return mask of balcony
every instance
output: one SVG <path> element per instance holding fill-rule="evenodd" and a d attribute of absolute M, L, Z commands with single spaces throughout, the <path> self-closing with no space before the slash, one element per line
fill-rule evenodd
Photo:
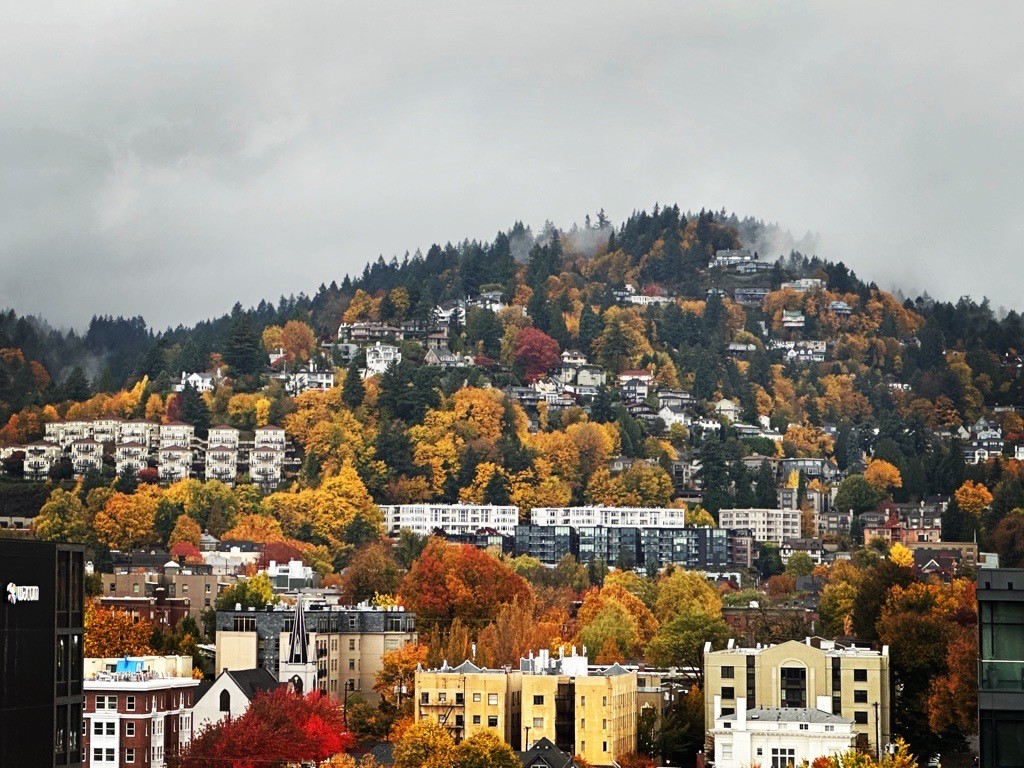
<path fill-rule="evenodd" d="M 981 660 L 979 664 L 979 689 L 983 691 L 1014 692 L 1024 692 L 1024 661 L 997 661 Z"/>

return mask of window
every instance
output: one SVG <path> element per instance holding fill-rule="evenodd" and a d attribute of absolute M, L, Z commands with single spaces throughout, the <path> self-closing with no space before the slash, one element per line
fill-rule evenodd
<path fill-rule="evenodd" d="M 583 717 L 580 721 L 580 729 L 583 730 L 586 728 L 586 721 Z"/>
<path fill-rule="evenodd" d="M 581 740 L 580 745 L 580 753 L 585 752 L 586 748 L 586 742 Z"/>
<path fill-rule="evenodd" d="M 735 693 L 733 687 L 723 687 L 722 690 L 721 696 L 723 700 L 730 700 L 735 698 Z"/>
<path fill-rule="evenodd" d="M 498 695 L 495 693 L 488 693 L 488 705 L 498 705 Z"/>
<path fill-rule="evenodd" d="M 464 694 L 461 692 L 457 692 L 455 701 L 457 705 L 464 705 Z"/>
<path fill-rule="evenodd" d="M 799 730 L 805 730 L 803 731 L 809 730 L 809 724 L 805 723 L 799 723 Z"/>
<path fill-rule="evenodd" d="M 806 669 L 799 667 L 790 667 L 781 669 L 781 696 L 783 708 L 803 708 L 807 707 L 806 674 Z"/>
<path fill-rule="evenodd" d="M 602 707 L 607 707 L 607 697 L 602 697 Z"/>
<path fill-rule="evenodd" d="M 608 750 L 607 742 L 602 742 L 602 750 L 603 752 L 607 752 Z"/>
<path fill-rule="evenodd" d="M 544 728 L 544 717 L 534 717 L 533 720 L 533 728 Z"/>
<path fill-rule="evenodd" d="M 488 716 L 488 720 L 487 725 L 493 728 L 498 726 L 498 716 Z"/>
<path fill-rule="evenodd" d="M 356 627 L 356 617 L 352 616 L 350 616 L 348 620 L 348 625 L 349 629 L 355 629 Z"/>
<path fill-rule="evenodd" d="M 608 723 L 607 719 L 602 719 L 602 730 L 606 730 L 608 726 Z"/>
<path fill-rule="evenodd" d="M 864 725 L 868 723 L 868 715 L 867 711 L 854 711 L 854 720 L 855 724 Z"/>
<path fill-rule="evenodd" d="M 586 705 L 586 697 L 585 695 L 580 697 L 580 706 L 582 707 Z"/>
<path fill-rule="evenodd" d="M 795 765 L 795 748 L 772 748 L 771 752 L 772 758 L 771 768 L 790 768 Z"/>
<path fill-rule="evenodd" d="M 472 721 L 474 725 L 479 725 L 481 722 L 481 716 L 479 715 L 474 715 Z"/>
<path fill-rule="evenodd" d="M 826 732 L 834 732 L 836 726 L 832 725 L 825 725 L 825 728 L 824 728 Z"/>
<path fill-rule="evenodd" d="M 481 693 L 477 692 L 476 692 L 472 694 L 472 701 L 475 702 L 480 702 L 482 701 L 482 697 Z"/>
<path fill-rule="evenodd" d="M 854 669 L 853 673 L 853 677 L 854 681 L 859 682 L 867 682 L 867 669 Z"/>
<path fill-rule="evenodd" d="M 224 690 L 220 692 L 219 703 L 219 707 L 221 712 L 230 712 L 230 694 L 228 690 Z"/>
<path fill-rule="evenodd" d="M 125 750 L 124 761 L 126 763 L 135 763 L 135 748 L 128 748 Z"/>
<path fill-rule="evenodd" d="M 542 706 L 544 703 L 544 695 L 534 695 L 533 700 L 533 704 L 537 706 Z"/>
<path fill-rule="evenodd" d="M 429 704 L 429 694 L 428 692 L 424 692 L 422 693 L 421 694 L 421 703 L 424 704 Z"/>
<path fill-rule="evenodd" d="M 854 690 L 854 703 L 868 703 L 868 694 L 867 690 Z"/>
<path fill-rule="evenodd" d="M 735 668 L 732 666 L 723 666 L 721 669 L 721 677 L 724 679 L 733 679 L 735 675 Z"/>
<path fill-rule="evenodd" d="M 446 702 L 446 693 L 441 691 L 438 695 L 438 702 Z"/>
<path fill-rule="evenodd" d="M 356 650 L 356 643 L 355 639 L 349 639 L 348 644 L 349 650 L 352 651 Z"/>
<path fill-rule="evenodd" d="M 103 748 L 93 748 L 93 762 L 103 762 Z"/>
<path fill-rule="evenodd" d="M 721 746 L 721 757 L 724 759 L 732 759 L 732 743 L 723 743 Z"/>

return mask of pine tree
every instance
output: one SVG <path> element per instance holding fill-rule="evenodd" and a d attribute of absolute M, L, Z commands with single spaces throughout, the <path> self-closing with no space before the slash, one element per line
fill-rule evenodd
<path fill-rule="evenodd" d="M 205 401 L 192 386 L 186 386 L 181 393 L 181 404 L 178 418 L 183 422 L 191 425 L 195 428 L 197 436 L 205 438 L 210 425 L 210 418 L 209 409 Z"/>
<path fill-rule="evenodd" d="M 578 344 L 582 352 L 587 355 L 591 355 L 593 342 L 600 336 L 603 326 L 600 319 L 593 310 L 589 302 L 585 302 L 581 311 L 579 322 Z"/>
<path fill-rule="evenodd" d="M 224 352 L 224 359 L 235 376 L 249 376 L 257 374 L 262 370 L 264 362 L 261 340 L 255 330 L 249 315 L 236 305 L 228 339 Z"/>
<path fill-rule="evenodd" d="M 763 461 L 758 471 L 755 484 L 756 508 L 763 509 L 772 509 L 777 508 L 778 504 L 774 473 L 769 462 Z"/>
<path fill-rule="evenodd" d="M 483 500 L 485 504 L 489 504 L 503 506 L 509 505 L 511 501 L 508 484 L 507 480 L 501 472 L 494 472 L 485 487 Z"/>
<path fill-rule="evenodd" d="M 354 358 L 348 366 L 342 389 L 342 401 L 351 408 L 354 409 L 360 406 L 365 396 L 365 387 L 362 380 L 361 373 L 357 364 L 357 360 Z"/>
<path fill-rule="evenodd" d="M 64 396 L 68 399 L 78 401 L 83 401 L 89 399 L 91 395 L 88 381 L 82 368 L 76 366 L 69 374 L 63 385 L 64 391 Z"/>

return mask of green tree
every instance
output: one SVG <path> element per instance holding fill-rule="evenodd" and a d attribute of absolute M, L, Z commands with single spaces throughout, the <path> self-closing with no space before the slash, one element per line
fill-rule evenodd
<path fill-rule="evenodd" d="M 807 576 L 811 574 L 814 568 L 814 564 L 809 554 L 805 552 L 794 552 L 789 558 L 784 571 L 794 576 Z"/>
<path fill-rule="evenodd" d="M 53 491 L 33 521 L 33 528 L 38 538 L 45 541 L 58 541 L 74 543 L 88 543 L 90 536 L 90 525 L 89 516 L 85 506 L 75 492 L 58 488 Z"/>
<path fill-rule="evenodd" d="M 91 397 L 91 393 L 88 380 L 82 368 L 76 366 L 69 374 L 63 385 L 64 395 L 67 399 L 81 402 L 87 400 Z"/>
<path fill-rule="evenodd" d="M 205 401 L 192 385 L 187 385 L 180 394 L 181 402 L 179 414 L 180 421 L 193 426 L 198 437 L 203 438 L 207 436 L 210 424 L 210 418 L 209 409 Z"/>
<path fill-rule="evenodd" d="M 453 752 L 454 762 L 454 768 L 521 768 L 521 763 L 510 746 L 503 741 L 494 731 L 487 730 L 477 732 L 456 746 Z"/>
<path fill-rule="evenodd" d="M 232 320 L 229 332 L 229 336 L 223 354 L 224 360 L 236 377 L 254 376 L 264 369 L 265 362 L 262 347 L 262 342 L 254 327 L 251 319 L 248 313 L 242 310 L 241 305 L 236 303 L 232 311 Z"/>
<path fill-rule="evenodd" d="M 342 401 L 350 408 L 355 409 L 361 405 L 365 396 L 365 388 L 356 359 L 354 357 L 348 366 L 342 388 Z"/>
<path fill-rule="evenodd" d="M 854 474 L 844 479 L 840 484 L 833 508 L 842 511 L 850 511 L 857 514 L 875 509 L 884 497 L 869 484 L 862 475 Z"/>
<path fill-rule="evenodd" d="M 275 603 L 279 600 L 274 594 L 268 576 L 264 573 L 238 582 L 222 592 L 216 601 L 216 610 L 233 610 L 237 605 L 241 605 L 242 609 L 250 608 L 263 609 L 269 604 Z"/>
<path fill-rule="evenodd" d="M 724 646 L 730 635 L 729 629 L 720 615 L 714 615 L 698 609 L 689 609 L 677 613 L 672 619 L 662 625 L 647 648 L 647 659 L 651 664 L 661 667 L 679 667 L 689 671 L 689 675 L 694 683 L 701 684 L 703 679 L 703 654 L 705 642 L 711 642 L 714 648 L 720 648 Z"/>

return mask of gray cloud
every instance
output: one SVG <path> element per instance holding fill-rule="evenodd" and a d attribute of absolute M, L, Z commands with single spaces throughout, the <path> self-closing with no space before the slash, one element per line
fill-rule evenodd
<path fill-rule="evenodd" d="M 868 279 L 952 299 L 964 293 L 1021 308 L 1023 193 L 1019 175 L 1024 148 L 1019 95 L 1024 72 L 1015 33 L 1024 11 L 988 3 L 503 3 L 186 4 L 166 2 L 11 6 L 0 23 L 0 304 L 80 326 L 95 312 L 142 314 L 155 326 L 195 321 L 244 303 L 305 290 L 360 269 L 367 260 L 465 237 L 490 237 L 519 218 L 539 231 L 547 218 L 564 228 L 603 207 L 614 221 L 657 201 L 733 210 L 817 234 L 821 256 L 844 260 Z"/>

